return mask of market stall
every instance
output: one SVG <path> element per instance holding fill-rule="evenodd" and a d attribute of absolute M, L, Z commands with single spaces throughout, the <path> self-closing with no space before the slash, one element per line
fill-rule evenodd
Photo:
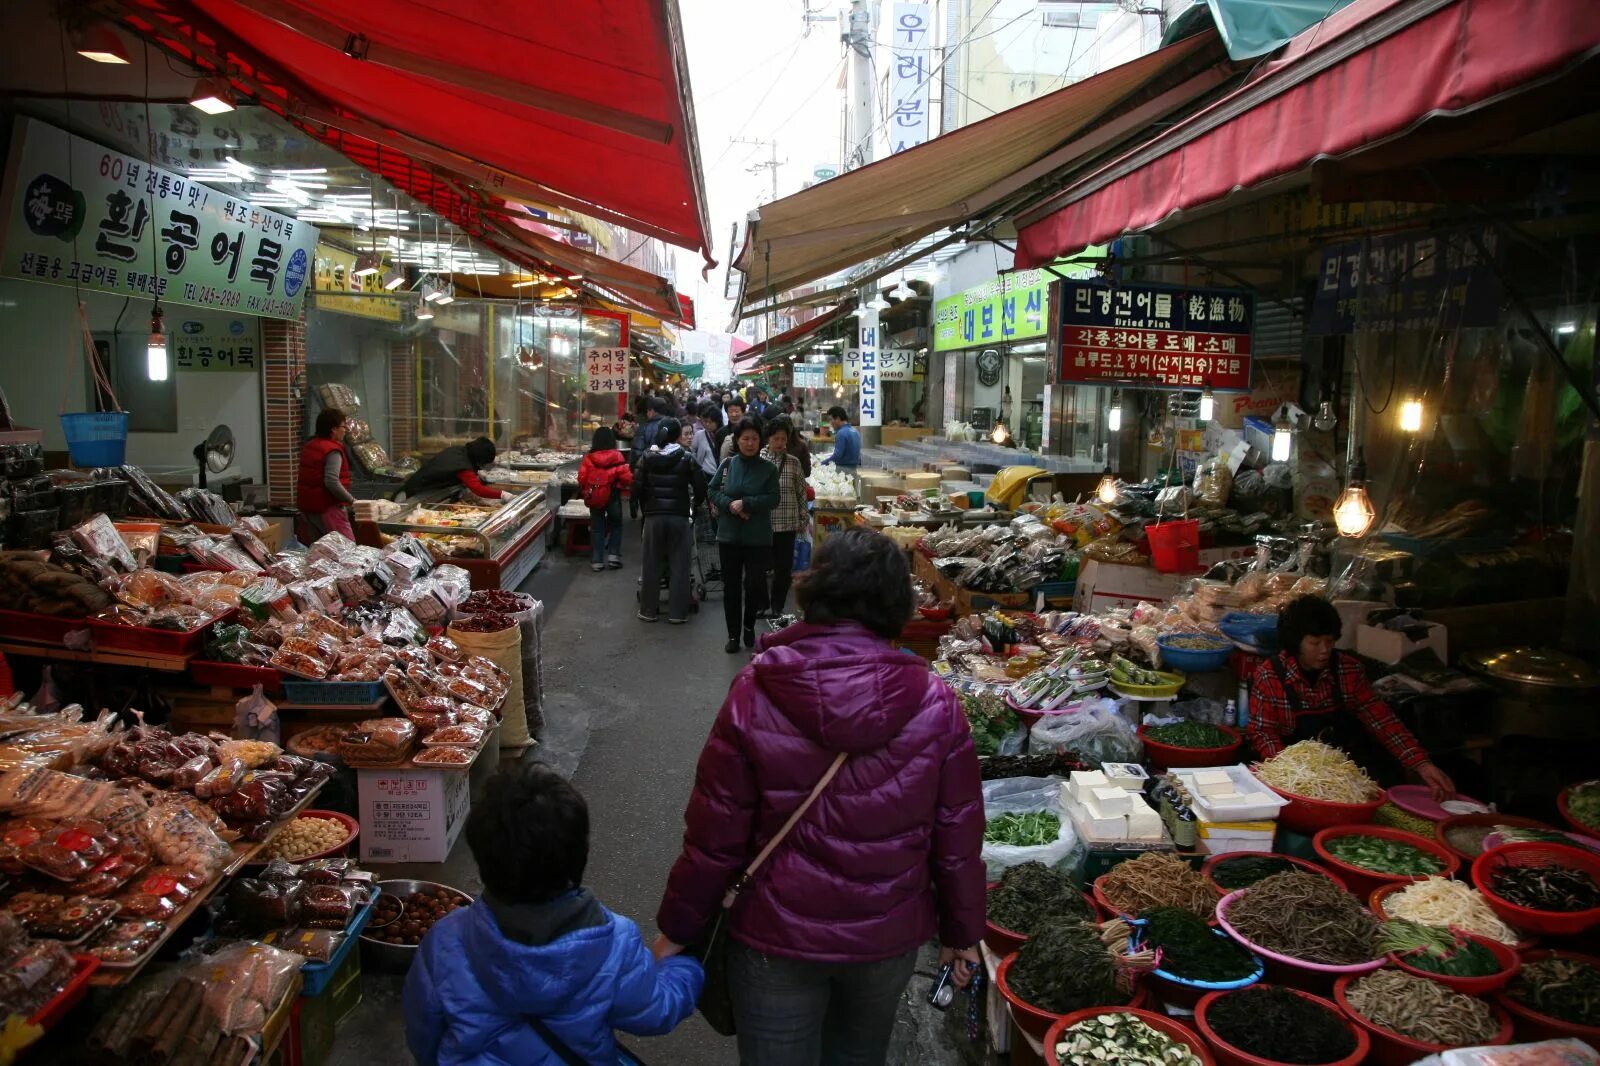
<path fill-rule="evenodd" d="M 548 489 L 531 487 L 518 491 L 500 506 L 445 501 L 448 494 L 429 494 L 403 504 L 372 512 L 374 517 L 364 520 L 358 507 L 357 538 L 363 544 L 378 545 L 408 532 L 419 536 L 438 557 L 448 559 L 472 575 L 473 588 L 516 589 L 544 557 L 546 533 L 555 517 Z M 506 485 L 516 484 L 514 470 Z"/>

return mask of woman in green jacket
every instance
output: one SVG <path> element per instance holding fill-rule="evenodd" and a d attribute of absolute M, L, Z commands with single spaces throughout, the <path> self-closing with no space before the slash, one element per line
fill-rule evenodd
<path fill-rule="evenodd" d="M 760 457 L 761 431 L 758 421 L 747 417 L 738 422 L 732 435 L 736 445 L 735 453 L 721 464 L 710 487 L 710 496 L 718 511 L 717 535 L 724 586 L 724 609 L 729 638 L 724 650 L 731 654 L 739 652 L 741 635 L 745 648 L 755 647 L 754 624 L 758 613 L 766 604 L 765 576 L 770 562 L 773 541 L 772 512 L 779 500 L 779 478 L 776 466 Z"/>

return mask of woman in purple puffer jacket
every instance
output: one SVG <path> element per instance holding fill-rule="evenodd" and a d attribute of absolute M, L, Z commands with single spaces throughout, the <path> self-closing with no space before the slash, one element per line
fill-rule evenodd
<path fill-rule="evenodd" d="M 759 653 L 734 681 L 703 750 L 688 807 L 684 848 L 671 873 L 658 917 L 657 957 L 673 955 L 708 932 L 726 890 L 810 793 L 840 752 L 849 754 L 841 769 L 739 897 L 731 915 L 729 973 L 742 1062 L 767 1066 L 882 1063 L 919 946 L 936 936 L 960 986 L 970 979 L 984 927 L 983 816 L 979 769 L 969 729 L 953 692 L 918 659 L 890 645 L 912 613 L 912 590 L 905 554 L 886 537 L 854 529 L 826 539 L 798 584 L 798 599 L 806 621 L 762 639 Z"/>

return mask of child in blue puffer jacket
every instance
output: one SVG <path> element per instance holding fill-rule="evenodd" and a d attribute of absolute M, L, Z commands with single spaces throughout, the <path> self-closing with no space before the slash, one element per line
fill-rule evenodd
<path fill-rule="evenodd" d="M 656 963 L 635 923 L 607 911 L 581 883 L 588 856 L 589 818 L 582 794 L 552 770 L 538 765 L 497 774 L 469 815 L 464 831 L 486 887 L 481 899 L 439 921 L 421 943 L 404 988 L 407 1043 L 420 1066 L 515 1063 L 519 1066 L 557 1066 L 570 1061 L 605 1064 L 631 1061 L 617 1046 L 612 1030 L 641 1035 L 664 1035 L 695 1011 L 704 978 L 699 962 L 679 956 Z"/>

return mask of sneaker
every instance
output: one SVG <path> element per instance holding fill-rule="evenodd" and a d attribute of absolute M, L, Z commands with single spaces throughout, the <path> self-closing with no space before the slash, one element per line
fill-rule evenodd
<path fill-rule="evenodd" d="M 607 556 L 606 565 L 611 569 L 621 569 L 623 566 L 623 562 L 620 556 L 614 555 Z"/>
<path fill-rule="evenodd" d="M 592 572 L 601 572 L 605 569 L 604 564 L 597 562 L 591 563 L 590 568 Z"/>
<path fill-rule="evenodd" d="M 669 618 L 667 623 L 674 625 L 682 625 L 687 623 L 688 619 L 684 618 Z"/>
<path fill-rule="evenodd" d="M 729 654 L 735 654 L 739 652 L 740 648 L 740 643 L 737 637 L 730 637 L 725 646 L 725 652 Z"/>
<path fill-rule="evenodd" d="M 742 635 L 745 648 L 753 648 L 755 643 L 755 634 L 753 628 L 745 628 Z"/>
<path fill-rule="evenodd" d="M 637 613 L 637 618 L 644 622 L 653 623 L 657 621 L 657 616 L 653 615 L 647 615 L 642 610 Z"/>

